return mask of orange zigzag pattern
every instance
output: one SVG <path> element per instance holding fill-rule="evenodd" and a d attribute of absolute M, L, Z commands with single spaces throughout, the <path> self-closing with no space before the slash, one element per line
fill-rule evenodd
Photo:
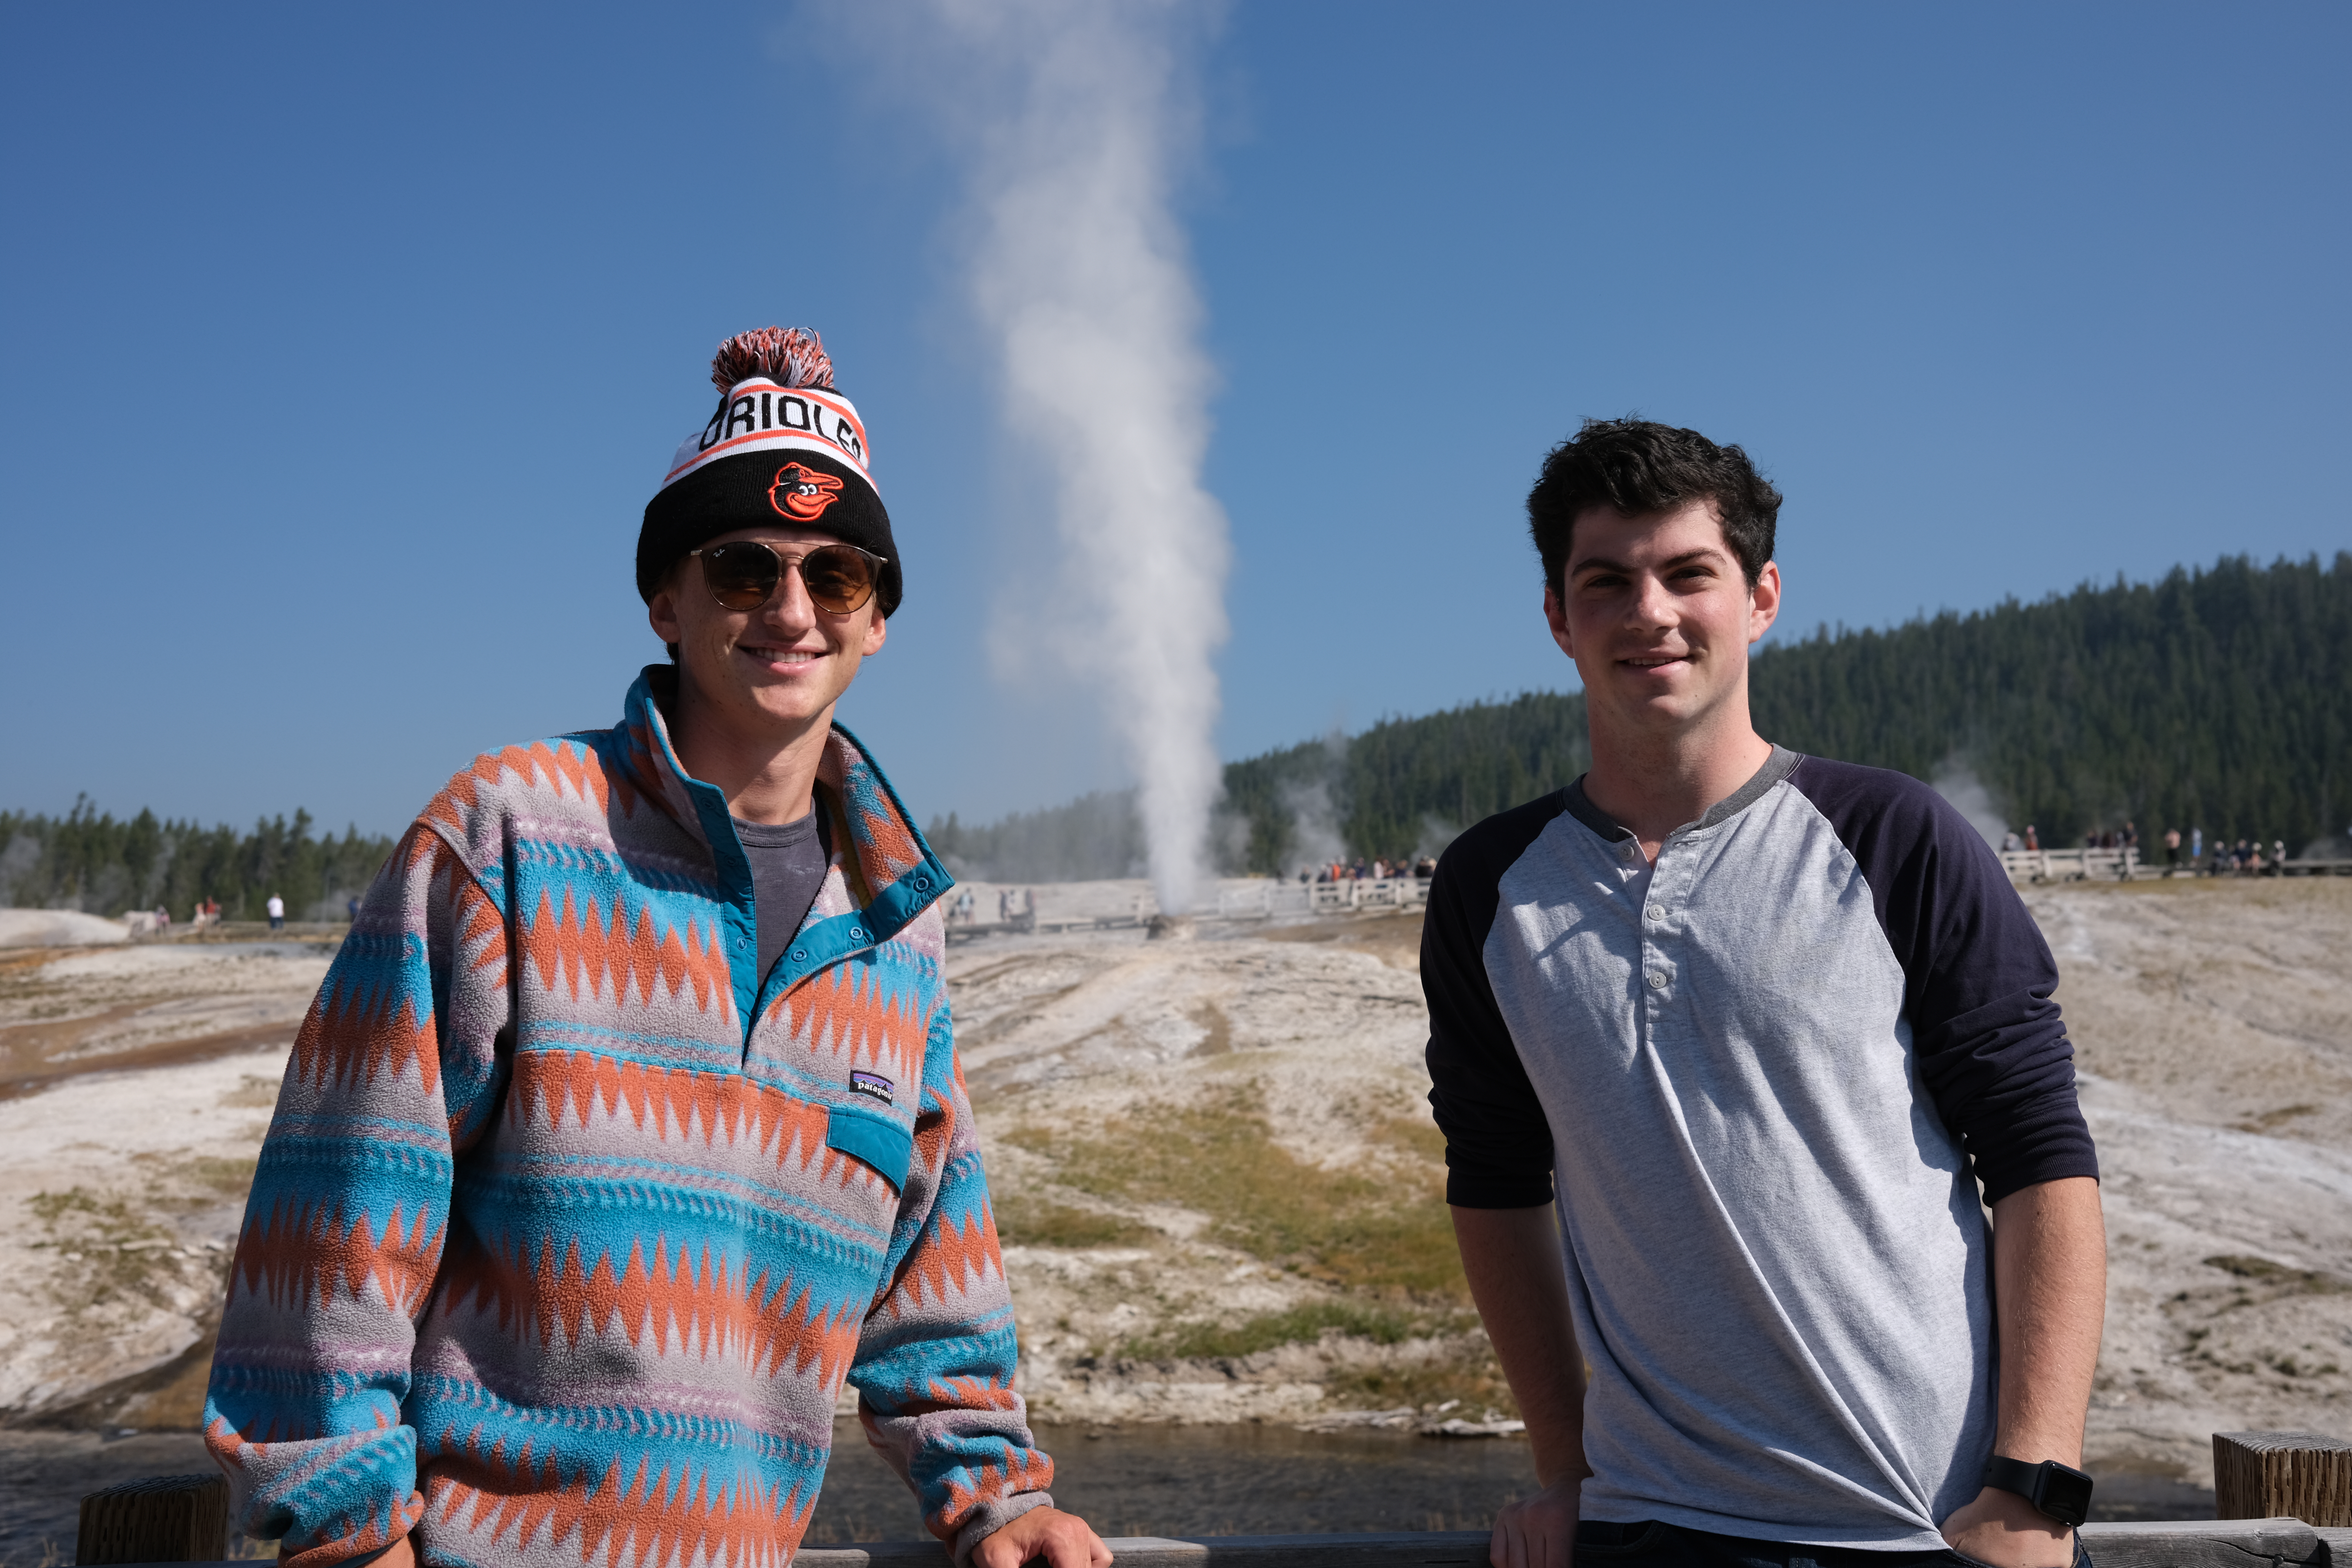
<path fill-rule="evenodd" d="M 980 1509 L 1005 1496 L 1049 1488 L 1054 1475 L 1054 1462 L 1047 1455 L 1034 1449 L 1016 1449 L 1007 1445 L 1005 1463 L 965 1468 L 961 1473 L 971 1478 L 971 1485 L 963 1484 L 952 1471 L 942 1478 L 949 1493 L 947 1501 L 927 1521 L 927 1528 L 941 1541 L 952 1541 Z"/>
<path fill-rule="evenodd" d="M 568 1116 L 584 1130 L 592 1115 L 627 1116 L 642 1131 L 650 1118 L 656 1138 L 667 1142 L 674 1128 L 683 1140 L 699 1136 L 708 1148 L 723 1131 L 730 1146 L 749 1140 L 782 1170 L 793 1163 L 803 1173 L 814 1160 L 821 1180 L 840 1172 L 845 1186 L 852 1166 L 825 1143 L 829 1116 L 824 1106 L 805 1102 L 741 1076 L 612 1059 L 587 1050 L 551 1050 L 520 1054 L 506 1104 L 510 1125 L 542 1124 L 557 1132 Z"/>
<path fill-rule="evenodd" d="M 929 1384 L 929 1406 L 936 1409 L 971 1409 L 1011 1410 L 1019 1404 L 1019 1396 L 1008 1382 L 1000 1382 L 995 1377 L 954 1377 L 944 1383 L 935 1379 Z M 899 1415 L 922 1413 L 912 1406 L 901 1407 Z"/>
<path fill-rule="evenodd" d="M 901 1083 L 916 1077 L 921 1047 L 929 1033 L 929 1021 L 915 995 L 888 990 L 872 964 L 835 964 L 779 997 L 771 1008 L 770 1018 L 782 1020 L 789 1030 L 806 1030 L 809 1048 L 826 1050 L 837 1058 L 846 1053 L 851 1067 L 867 1063 Z"/>
<path fill-rule="evenodd" d="M 508 952 L 502 916 L 476 881 L 468 875 L 458 885 L 457 911 L 463 923 L 460 938 L 460 948 L 479 947 L 477 956 L 470 963 L 475 971 L 497 968 L 496 983 L 503 984 Z"/>
<path fill-rule="evenodd" d="M 433 1284 L 446 1226 L 427 1231 L 428 1214 L 421 1207 L 412 1226 L 404 1226 L 400 1206 L 395 1204 L 380 1237 L 364 1210 L 346 1222 L 341 1208 L 279 1198 L 261 1224 L 248 1223 L 236 1253 L 231 1286 L 241 1279 L 247 1296 L 264 1292 L 273 1307 L 303 1310 L 328 1302 L 338 1281 L 353 1300 L 360 1300 L 364 1282 L 373 1279 L 389 1308 L 414 1317 Z"/>
<path fill-rule="evenodd" d="M 542 888 L 537 915 L 518 933 L 523 959 L 536 970 L 542 987 L 551 993 L 562 981 L 576 1002 L 584 988 L 593 997 L 610 981 L 617 999 L 649 1005 L 665 993 L 673 998 L 690 985 L 698 1010 L 708 1011 L 715 996 L 728 1017 L 732 1010 L 731 977 L 715 921 L 705 942 L 701 921 L 685 921 L 683 942 L 677 924 L 656 940 L 649 904 L 640 904 L 634 933 L 629 929 L 625 898 L 615 894 L 608 922 L 593 896 L 575 909 L 572 889 L 566 886 L 561 915 L 554 910 L 549 892 Z"/>
<path fill-rule="evenodd" d="M 607 1256 L 585 1269 L 575 1239 L 558 1264 L 553 1239 L 542 1243 L 535 1267 L 504 1254 L 473 1253 L 450 1270 L 449 1297 L 454 1310 L 473 1298 L 483 1311 L 496 1311 L 500 1331 L 532 1326 L 541 1344 L 552 1344 L 558 1329 L 575 1346 L 589 1333 L 621 1333 L 640 1349 L 650 1333 L 657 1350 L 667 1351 L 673 1341 L 701 1361 L 723 1355 L 739 1360 L 753 1376 L 815 1373 L 825 1390 L 837 1390 L 857 1349 L 861 1324 L 845 1307 L 816 1308 L 810 1287 L 789 1301 L 791 1279 L 736 1271 L 704 1247 L 698 1262 L 683 1245 L 673 1258 L 660 1237 L 650 1267 L 635 1243 L 626 1265 L 616 1277 Z"/>
<path fill-rule="evenodd" d="M 967 1214 L 967 1224 L 961 1229 L 943 1212 L 936 1215 L 929 1229 L 903 1264 L 891 1301 L 894 1316 L 903 1317 L 907 1310 L 921 1309 L 926 1286 L 932 1300 L 944 1303 L 950 1283 L 959 1293 L 967 1290 L 974 1281 L 1002 1275 L 1000 1243 L 992 1208 L 983 1203 L 977 1218 Z"/>
<path fill-rule="evenodd" d="M 425 1502 L 421 1493 L 412 1492 L 391 1519 L 377 1515 L 354 1530 L 347 1518 L 337 1521 L 345 1531 L 305 1551 L 282 1554 L 278 1560 L 279 1568 L 322 1568 L 383 1547 L 409 1532 L 423 1517 Z"/>
<path fill-rule="evenodd" d="M 595 1484 L 563 1481 L 553 1456 L 534 1467 L 529 1445 L 509 1463 L 499 1446 L 482 1453 L 478 1428 L 456 1450 L 454 1430 L 444 1440 L 451 1452 L 433 1465 L 428 1485 L 438 1519 L 474 1534 L 486 1532 L 492 1546 L 511 1528 L 517 1552 L 530 1546 L 544 1527 L 551 1548 L 578 1535 L 580 1561 L 634 1565 L 708 1564 L 716 1568 L 783 1568 L 805 1531 L 814 1499 L 802 1504 L 797 1488 L 787 1493 L 745 1476 L 730 1489 L 683 1473 L 673 1485 L 668 1468 L 648 1479 L 649 1461 L 640 1458 L 635 1477 L 625 1489 L 616 1459 Z"/>
<path fill-rule="evenodd" d="M 893 809 L 872 768 L 861 752 L 839 733 L 831 735 L 820 763 L 819 776 L 844 803 L 845 816 L 854 818 L 851 824 L 861 871 L 873 889 L 887 885 L 919 861 L 915 837 L 908 824 Z"/>
<path fill-rule="evenodd" d="M 380 1072 L 392 1079 L 412 1065 L 418 1072 L 422 1093 L 429 1098 L 438 1092 L 438 1037 L 429 1008 L 420 1020 L 412 997 L 401 996 L 395 1010 L 388 988 L 367 999 L 348 992 L 330 1007 L 331 985 L 315 997 L 293 1047 L 296 1082 L 323 1089 L 358 1076 L 373 1085 Z"/>
<path fill-rule="evenodd" d="M 403 868 L 413 883 L 425 891 L 438 888 L 448 900 L 454 921 L 461 927 L 459 947 L 477 949 L 470 965 L 478 971 L 497 966 L 501 983 L 506 955 L 503 920 L 456 849 L 441 835 L 421 826 L 411 828 L 398 852 L 404 855 Z"/>
<path fill-rule="evenodd" d="M 478 807 L 484 786 L 497 788 L 509 773 L 530 787 L 544 786 L 553 788 L 560 799 L 566 792 L 583 801 L 593 801 L 602 814 L 617 796 L 625 816 L 634 815 L 638 793 L 625 776 L 610 773 L 594 749 L 567 742 L 551 745 L 543 741 L 478 755 L 470 766 L 453 776 L 425 811 L 425 819 L 449 827 L 465 837 L 469 815 Z"/>

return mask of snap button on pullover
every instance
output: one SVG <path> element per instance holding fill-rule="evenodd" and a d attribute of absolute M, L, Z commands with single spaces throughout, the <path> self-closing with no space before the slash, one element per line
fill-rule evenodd
<path fill-rule="evenodd" d="M 1654 989 L 1662 989 L 1667 984 L 1668 979 L 1664 973 L 1652 970 L 1647 976 L 1649 985 Z"/>

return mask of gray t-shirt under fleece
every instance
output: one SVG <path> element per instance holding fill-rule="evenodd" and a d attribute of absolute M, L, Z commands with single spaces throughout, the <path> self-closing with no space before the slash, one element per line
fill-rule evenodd
<path fill-rule="evenodd" d="M 1448 1142 L 1448 1201 L 1472 1208 L 1557 1205 L 1577 1342 L 1591 1370 L 1585 1410 L 1584 1518 L 1671 1524 L 1788 1543 L 1939 1551 L 1938 1521 L 1976 1495 L 1995 1434 L 1995 1343 L 1985 1202 L 2052 1178 L 2096 1174 L 2095 1154 L 2080 1114 L 2048 947 L 1981 837 L 1931 790 L 1905 775 L 1776 751 L 1748 785 L 1665 840 L 1654 864 L 1574 785 L 1476 826 L 1449 847 L 1433 882 L 1423 943 L 1433 1107 Z"/>
<path fill-rule="evenodd" d="M 822 887 L 830 860 L 820 826 L 821 810 L 814 810 L 801 818 L 782 825 L 752 824 L 735 818 L 732 824 L 747 860 L 752 880 L 758 950 L 757 984 L 763 984 L 772 968 L 799 930 Z"/>

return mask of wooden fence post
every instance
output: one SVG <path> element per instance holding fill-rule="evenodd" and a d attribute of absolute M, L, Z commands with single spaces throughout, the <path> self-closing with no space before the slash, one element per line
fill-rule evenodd
<path fill-rule="evenodd" d="M 2213 1434 L 2216 1514 L 2219 1519 L 2293 1517 L 2317 1527 L 2352 1527 L 2352 1443 L 2310 1432 L 2249 1431 Z"/>
<path fill-rule="evenodd" d="M 225 1476 L 216 1473 L 145 1479 L 119 1484 L 87 1495 L 81 1500 L 76 1553 L 77 1564 L 215 1562 L 227 1556 L 228 1489 Z"/>

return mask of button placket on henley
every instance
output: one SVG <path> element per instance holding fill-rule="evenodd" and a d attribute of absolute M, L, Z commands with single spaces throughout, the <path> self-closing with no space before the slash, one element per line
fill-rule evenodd
<path fill-rule="evenodd" d="M 1667 944 L 1675 933 L 1671 923 L 1674 889 L 1685 879 L 1685 861 L 1693 851 L 1690 843 L 1677 833 L 1665 839 L 1641 890 L 1641 904 L 1636 920 L 1644 988 L 1654 1009 L 1673 1001 L 1678 967 Z"/>

